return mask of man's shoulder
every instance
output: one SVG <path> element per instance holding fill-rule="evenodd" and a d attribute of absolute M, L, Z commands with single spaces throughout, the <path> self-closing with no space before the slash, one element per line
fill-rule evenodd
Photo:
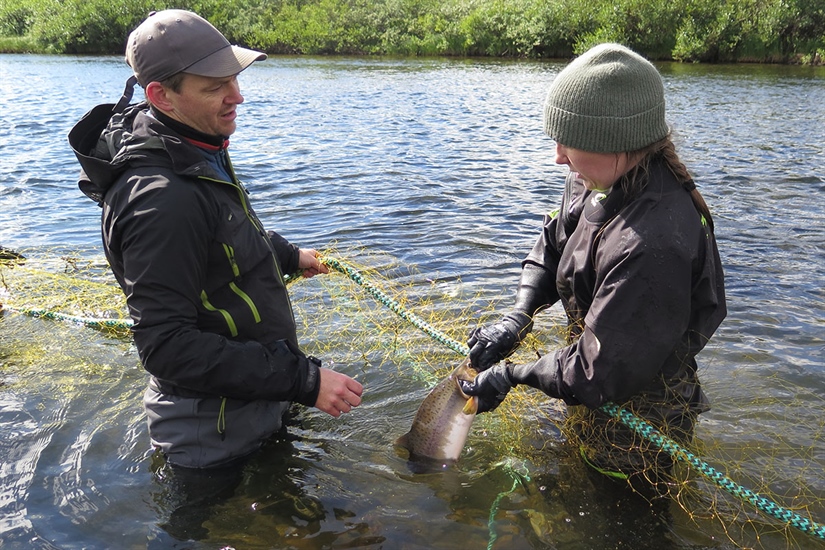
<path fill-rule="evenodd" d="M 177 213 L 182 216 L 194 210 L 213 210 L 209 205 L 215 202 L 212 193 L 196 177 L 178 174 L 171 166 L 144 165 L 130 167 L 123 172 L 120 177 L 107 192 L 103 202 L 111 208 L 121 211 L 145 211 L 148 216 L 150 209 L 153 213 L 167 212 L 173 215 Z"/>

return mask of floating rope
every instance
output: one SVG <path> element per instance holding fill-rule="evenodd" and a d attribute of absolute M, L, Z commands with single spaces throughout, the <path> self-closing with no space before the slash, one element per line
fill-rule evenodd
<path fill-rule="evenodd" d="M 418 316 L 408 311 L 398 302 L 365 279 L 359 271 L 334 258 L 326 257 L 319 257 L 320 262 L 346 275 L 369 293 L 380 303 L 386 306 L 398 315 L 436 340 L 459 354 L 467 355 L 469 351 L 466 346 L 440 332 Z"/>
<path fill-rule="evenodd" d="M 825 540 L 825 525 L 817 523 L 802 517 L 796 513 L 777 504 L 747 488 L 742 487 L 677 443 L 663 434 L 650 424 L 628 411 L 620 408 L 616 404 L 607 403 L 601 406 L 601 410 L 618 419 L 637 433 L 667 452 L 675 459 L 686 462 L 696 470 L 719 487 L 736 497 L 751 504 L 766 514 L 792 526 L 801 531 L 820 539 Z"/>
<path fill-rule="evenodd" d="M 7 311 L 18 313 L 32 317 L 52 320 L 69 322 L 83 325 L 87 327 L 104 330 L 128 330 L 132 327 L 133 323 L 130 319 L 122 320 L 99 318 L 88 318 L 40 309 L 20 308 L 4 305 L 3 309 Z"/>
<path fill-rule="evenodd" d="M 651 425 L 627 410 L 621 409 L 618 405 L 609 402 L 601 405 L 600 410 L 611 416 L 615 417 L 649 441 L 671 455 L 674 459 L 686 462 L 699 473 L 713 482 L 717 486 L 768 515 L 818 539 L 825 540 L 825 525 L 807 519 L 734 482 L 657 430 Z M 332 258 L 324 258 L 320 260 L 327 265 L 345 274 L 401 317 L 459 354 L 466 356 L 469 352 L 469 348 L 450 338 L 405 309 L 401 305 L 364 279 L 358 271 Z M 496 498 L 495 509 L 500 498 Z"/>

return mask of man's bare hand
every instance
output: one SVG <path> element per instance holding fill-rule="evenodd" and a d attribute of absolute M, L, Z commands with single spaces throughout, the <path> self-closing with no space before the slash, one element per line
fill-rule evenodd
<path fill-rule="evenodd" d="M 346 375 L 321 366 L 319 370 L 320 380 L 320 389 L 315 407 L 337 418 L 342 414 L 350 411 L 361 403 L 361 397 L 363 390 L 363 385 Z"/>
<path fill-rule="evenodd" d="M 299 249 L 299 268 L 302 269 L 304 277 L 309 278 L 319 274 L 325 274 L 329 273 L 329 268 L 319 260 L 317 251 L 313 249 Z"/>

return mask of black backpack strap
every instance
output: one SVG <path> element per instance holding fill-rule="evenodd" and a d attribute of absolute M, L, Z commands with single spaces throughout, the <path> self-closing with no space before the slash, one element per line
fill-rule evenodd
<path fill-rule="evenodd" d="M 136 76 L 132 75 L 127 81 L 124 91 L 119 101 L 115 105 L 112 109 L 113 113 L 117 113 L 121 112 L 128 106 L 132 99 L 134 92 L 134 87 L 137 82 Z"/>
<path fill-rule="evenodd" d="M 88 172 L 93 171 L 99 166 L 101 170 L 108 171 L 108 162 L 93 157 L 93 152 L 99 141 L 100 136 L 109 123 L 112 117 L 125 111 L 129 105 L 134 92 L 134 87 L 137 82 L 136 76 L 132 75 L 127 81 L 123 94 L 116 104 L 107 103 L 98 105 L 84 115 L 82 119 L 69 132 L 68 138 L 74 152 L 80 162 L 82 167 L 78 184 L 81 190 L 88 196 L 100 204 L 103 198 L 101 191 L 92 184 Z"/>

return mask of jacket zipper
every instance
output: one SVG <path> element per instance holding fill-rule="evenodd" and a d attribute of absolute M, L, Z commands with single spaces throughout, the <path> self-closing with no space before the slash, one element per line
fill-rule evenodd
<path fill-rule="evenodd" d="M 232 291 L 242 299 L 248 306 L 252 313 L 256 323 L 260 323 L 261 319 L 260 314 L 253 300 L 233 281 L 229 285 Z M 235 259 L 234 250 L 230 245 L 224 243 L 223 246 L 226 254 L 231 266 L 236 281 L 240 279 L 240 270 Z"/>
<path fill-rule="evenodd" d="M 213 305 L 211 303 L 205 290 L 201 291 L 201 300 L 203 305 L 208 311 L 219 312 L 224 318 L 232 337 L 234 337 L 238 335 L 237 327 L 230 313 L 223 309 L 217 308 Z"/>
<path fill-rule="evenodd" d="M 244 188 L 236 183 L 200 176 L 201 179 L 232 186 L 238 193 L 240 201 L 246 216 L 264 239 L 268 239 L 266 232 L 253 215 L 251 215 Z M 202 303 L 207 310 L 219 312 L 224 318 L 232 337 L 238 336 L 237 326 L 230 313 L 226 310 L 218 308 L 211 304 L 205 291 L 202 291 L 201 296 Z M 260 323 L 261 319 L 259 311 L 253 300 L 233 281 L 229 285 L 231 290 L 245 302 L 250 310 L 256 323 Z M 240 278 L 240 269 L 235 258 L 234 249 L 227 244 L 222 243 L 226 255 L 234 276 L 236 280 Z M 280 280 L 284 284 L 284 278 L 277 261 L 273 253 L 273 265 Z M 228 167 L 234 176 L 234 170 L 227 156 Z"/>

